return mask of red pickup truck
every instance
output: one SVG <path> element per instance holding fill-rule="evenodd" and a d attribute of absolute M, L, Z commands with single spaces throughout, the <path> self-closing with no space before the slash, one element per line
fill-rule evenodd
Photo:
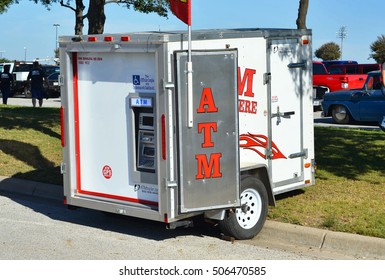
<path fill-rule="evenodd" d="M 313 61 L 313 104 L 315 107 L 319 107 L 325 93 L 340 90 L 363 88 L 362 87 L 367 77 L 367 73 L 371 71 L 380 70 L 382 65 L 378 64 L 348 64 L 330 65 L 327 69 L 322 62 Z"/>

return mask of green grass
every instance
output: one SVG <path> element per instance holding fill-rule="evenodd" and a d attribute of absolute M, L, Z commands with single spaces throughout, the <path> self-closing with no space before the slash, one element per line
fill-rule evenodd
<path fill-rule="evenodd" d="M 10 106 L 0 105 L 0 175 L 56 184 L 62 184 L 62 177 L 60 173 L 60 165 L 62 158 L 61 149 L 60 116 L 59 109 L 55 108 L 41 108 Z"/>
<path fill-rule="evenodd" d="M 378 131 L 368 131 L 349 129 L 339 129 L 315 127 L 315 139 L 316 161 L 318 167 L 315 186 L 296 191 L 292 193 L 279 196 L 276 207 L 270 208 L 269 219 L 301 225 L 338 231 L 385 238 L 385 133 Z"/>
<path fill-rule="evenodd" d="M 315 131 L 316 159 L 318 169 L 316 177 L 316 185 L 286 194 L 277 197 L 277 206 L 270 208 L 269 219 L 278 221 L 319 228 L 385 238 L 385 133 L 378 131 L 370 131 L 316 127 Z M 0 105 L 0 175 L 62 185 L 62 176 L 60 172 L 60 164 L 62 160 L 60 136 L 60 123 L 59 108 L 37 108 L 8 106 Z"/>

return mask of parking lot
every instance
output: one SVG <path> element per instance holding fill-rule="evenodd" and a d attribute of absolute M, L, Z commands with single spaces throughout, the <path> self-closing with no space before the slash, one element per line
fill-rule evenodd
<path fill-rule="evenodd" d="M 32 107 L 32 100 L 31 98 L 15 97 L 10 97 L 12 98 L 8 98 L 8 105 L 25 106 Z M 43 107 L 55 107 L 60 108 L 61 104 L 61 99 L 59 98 L 53 98 L 51 99 L 44 99 L 43 102 Z"/>
<path fill-rule="evenodd" d="M 328 126 L 346 128 L 356 128 L 370 130 L 379 130 L 379 127 L 375 124 L 358 124 L 344 125 L 340 125 L 334 124 L 331 117 L 321 117 L 321 111 L 316 111 L 318 112 L 314 112 L 314 122 L 315 126 Z M 32 107 L 32 102 L 30 98 L 25 98 L 20 97 L 16 98 L 8 98 L 8 105 L 27 106 Z M 43 107 L 53 107 L 60 108 L 61 104 L 61 98 L 53 98 L 51 99 L 43 99 Z"/>
<path fill-rule="evenodd" d="M 342 125 L 333 123 L 332 117 L 323 117 L 321 116 L 322 112 L 320 111 L 316 111 L 318 112 L 314 112 L 313 117 L 314 115 L 314 125 L 317 126 L 339 127 L 342 128 L 352 128 L 370 130 L 378 130 L 380 129 L 378 125 L 376 124 L 359 123 L 349 124 Z"/>

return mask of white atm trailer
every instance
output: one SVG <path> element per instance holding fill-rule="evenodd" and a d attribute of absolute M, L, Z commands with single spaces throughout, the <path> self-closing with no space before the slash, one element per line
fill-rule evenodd
<path fill-rule="evenodd" d="M 211 30 L 193 31 L 192 38 L 193 92 L 189 94 L 187 87 L 188 40 L 186 32 L 152 32 L 70 37 L 60 37 L 62 129 L 64 192 L 66 204 L 164 222 L 171 228 L 188 224 L 191 217 L 203 214 L 207 219 L 218 220 L 224 234 L 240 239 L 252 238 L 261 230 L 267 216 L 268 205 L 275 205 L 275 195 L 315 184 L 312 89 L 311 31 L 282 29 L 241 29 L 237 30 Z"/>

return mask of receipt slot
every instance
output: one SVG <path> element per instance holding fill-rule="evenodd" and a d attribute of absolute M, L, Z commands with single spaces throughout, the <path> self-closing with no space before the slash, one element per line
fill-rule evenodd
<path fill-rule="evenodd" d="M 153 99 L 150 97 L 131 97 L 131 110 L 132 108 L 135 130 L 135 134 L 133 138 L 135 142 L 134 148 L 136 153 L 135 152 L 134 162 L 135 168 L 138 172 L 155 173 L 156 167 L 156 146 L 155 139 L 156 141 L 154 116 Z"/>

